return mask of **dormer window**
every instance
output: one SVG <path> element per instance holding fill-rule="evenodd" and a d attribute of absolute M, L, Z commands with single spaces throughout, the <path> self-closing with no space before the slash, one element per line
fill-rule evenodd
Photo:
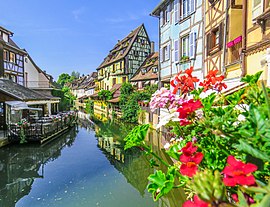
<path fill-rule="evenodd" d="M 146 68 L 144 68 L 141 70 L 142 74 L 145 74 L 146 72 Z"/>
<path fill-rule="evenodd" d="M 3 40 L 6 42 L 9 42 L 9 38 L 8 34 L 4 33 L 2 33 Z"/>
<path fill-rule="evenodd" d="M 155 67 L 151 70 L 153 70 L 153 73 L 157 73 L 158 71 L 158 69 L 159 68 Z"/>

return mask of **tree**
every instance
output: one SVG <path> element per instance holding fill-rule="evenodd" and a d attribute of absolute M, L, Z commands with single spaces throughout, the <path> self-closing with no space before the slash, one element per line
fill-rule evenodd
<path fill-rule="evenodd" d="M 74 77 L 74 79 L 79 79 L 80 75 L 80 73 L 75 71 L 72 71 L 71 76 L 72 77 Z"/>
<path fill-rule="evenodd" d="M 57 83 L 60 84 L 63 88 L 65 84 L 74 80 L 74 77 L 73 77 L 66 73 L 62 73 L 58 78 Z"/>

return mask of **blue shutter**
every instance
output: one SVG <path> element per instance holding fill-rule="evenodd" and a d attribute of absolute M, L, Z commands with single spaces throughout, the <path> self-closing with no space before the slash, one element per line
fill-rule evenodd
<path fill-rule="evenodd" d="M 179 60 L 179 40 L 175 40 L 174 45 L 174 58 L 175 62 L 178 62 Z"/>
<path fill-rule="evenodd" d="M 170 44 L 167 45 L 168 55 L 168 60 L 170 60 L 170 55 L 171 51 Z"/>
<path fill-rule="evenodd" d="M 176 24 L 179 20 L 179 15 L 180 17 L 179 12 L 179 0 L 175 0 L 174 3 L 174 8 L 175 18 L 175 22 Z"/>
<path fill-rule="evenodd" d="M 164 12 L 162 10 L 160 13 L 160 26 L 162 26 L 164 22 L 163 23 Z"/>
<path fill-rule="evenodd" d="M 167 7 L 166 22 L 168 22 L 170 21 L 170 2 L 169 5 Z"/>
<path fill-rule="evenodd" d="M 189 5 L 190 9 L 190 13 L 194 12 L 196 8 L 196 0 L 190 0 Z"/>
<path fill-rule="evenodd" d="M 196 50 L 196 32 L 191 32 L 189 38 L 189 55 L 190 59 L 194 59 L 195 58 Z"/>

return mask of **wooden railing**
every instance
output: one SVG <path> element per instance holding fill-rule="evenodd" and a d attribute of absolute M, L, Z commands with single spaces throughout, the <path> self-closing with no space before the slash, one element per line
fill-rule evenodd
<path fill-rule="evenodd" d="M 8 137 L 10 141 L 18 141 L 21 139 L 22 133 L 23 133 L 27 141 L 41 141 L 62 131 L 74 125 L 76 121 L 77 117 L 77 113 L 67 113 L 65 114 L 57 115 L 57 116 L 50 118 L 45 118 L 37 120 L 36 121 L 35 123 L 31 123 L 26 126 L 20 126 L 17 124 L 10 124 L 8 127 Z"/>

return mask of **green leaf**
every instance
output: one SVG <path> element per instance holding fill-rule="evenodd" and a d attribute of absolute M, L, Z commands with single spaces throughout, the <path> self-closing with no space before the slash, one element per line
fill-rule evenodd
<path fill-rule="evenodd" d="M 238 194 L 239 204 L 240 207 L 249 207 L 248 203 L 247 202 L 243 193 L 239 190 L 238 189 L 238 193 L 236 194 Z"/>
<path fill-rule="evenodd" d="M 239 145 L 236 145 L 235 148 L 246 153 L 251 155 L 256 158 L 260 159 L 264 161 L 269 161 L 270 159 L 270 157 L 266 154 L 254 148 L 243 140 L 241 138 L 239 141 Z"/>
<path fill-rule="evenodd" d="M 241 82 L 249 83 L 250 84 L 256 84 L 258 81 L 263 71 L 260 71 L 255 74 L 253 75 L 247 75 L 241 79 Z"/>
<path fill-rule="evenodd" d="M 164 195 L 171 191 L 174 185 L 174 178 L 173 173 L 168 172 L 166 175 L 160 170 L 159 170 L 154 173 L 156 174 L 151 174 L 148 178 L 148 179 L 151 183 L 147 186 L 149 192 L 152 193 L 153 197 L 155 201 L 157 200 Z"/>
<path fill-rule="evenodd" d="M 270 194 L 267 194 L 263 199 L 258 206 L 259 207 L 269 207 L 270 203 Z"/>
<path fill-rule="evenodd" d="M 146 125 L 141 125 L 134 127 L 132 131 L 124 138 L 124 141 L 126 141 L 124 149 L 126 150 L 133 147 L 141 145 L 145 138 L 150 125 L 148 124 L 144 124 Z"/>

